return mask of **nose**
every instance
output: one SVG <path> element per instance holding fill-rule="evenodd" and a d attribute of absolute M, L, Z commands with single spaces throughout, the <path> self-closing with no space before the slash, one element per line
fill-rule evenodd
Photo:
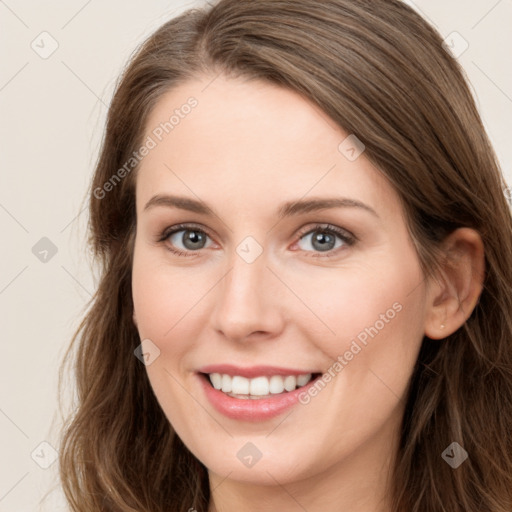
<path fill-rule="evenodd" d="M 284 286 L 268 267 L 264 252 L 254 261 L 249 263 L 236 253 L 233 254 L 229 270 L 216 287 L 213 299 L 215 303 L 214 310 L 210 320 L 215 330 L 227 339 L 239 342 L 276 338 L 282 330 L 284 322 L 283 314 L 285 297 L 283 296 Z"/>

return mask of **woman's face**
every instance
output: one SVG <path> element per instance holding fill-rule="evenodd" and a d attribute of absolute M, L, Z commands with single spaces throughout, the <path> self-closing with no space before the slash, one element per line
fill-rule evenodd
<path fill-rule="evenodd" d="M 367 471 L 386 460 L 395 447 L 404 407 L 404 396 L 423 337 L 426 314 L 425 283 L 396 192 L 366 158 L 358 141 L 335 125 L 323 112 L 295 93 L 264 82 L 210 77 L 184 83 L 161 98 L 147 123 L 145 139 L 148 150 L 141 163 L 136 184 L 137 227 L 133 268 L 133 294 L 136 323 L 148 357 L 146 369 L 155 395 L 172 426 L 188 448 L 213 474 L 238 480 L 282 485 L 358 463 Z M 319 209 L 316 202 L 332 202 Z M 310 373 L 316 379 L 304 385 Z"/>

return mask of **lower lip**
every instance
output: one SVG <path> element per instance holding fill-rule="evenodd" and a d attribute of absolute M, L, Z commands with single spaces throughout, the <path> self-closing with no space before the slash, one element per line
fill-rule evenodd
<path fill-rule="evenodd" d="M 229 418 L 244 421 L 263 421 L 277 416 L 298 403 L 299 403 L 299 395 L 304 392 L 315 383 L 319 377 L 312 380 L 306 385 L 290 392 L 285 392 L 280 394 L 272 395 L 268 398 L 252 399 L 241 399 L 230 397 L 221 391 L 216 389 L 210 384 L 208 376 L 202 374 L 198 374 L 205 393 L 208 399 L 216 410 Z"/>

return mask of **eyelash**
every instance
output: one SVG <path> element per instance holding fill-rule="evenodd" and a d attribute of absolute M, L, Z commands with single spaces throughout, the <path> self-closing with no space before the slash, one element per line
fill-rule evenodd
<path fill-rule="evenodd" d="M 298 234 L 298 240 L 302 239 L 305 235 L 318 231 L 338 236 L 346 246 L 351 246 L 355 244 L 357 240 L 355 236 L 347 231 L 330 224 L 314 224 L 316 225 L 306 227 L 300 230 Z M 200 232 L 212 238 L 205 230 L 196 225 L 190 224 L 179 224 L 165 229 L 158 238 L 158 242 L 164 243 L 169 237 L 177 232 L 185 230 Z M 167 249 L 174 254 L 179 256 L 192 257 L 200 250 L 194 251 L 183 251 L 166 245 Z M 324 252 L 316 252 L 310 257 L 331 257 L 336 256 L 339 251 L 342 247 Z M 313 251 L 304 251 L 308 253 Z"/>

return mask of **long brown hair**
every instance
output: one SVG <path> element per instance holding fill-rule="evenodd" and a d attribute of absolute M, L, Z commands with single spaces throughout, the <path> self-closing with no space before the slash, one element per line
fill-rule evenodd
<path fill-rule="evenodd" d="M 441 256 L 440 245 L 446 235 L 460 226 L 477 229 L 485 245 L 486 274 L 483 292 L 469 319 L 454 333 L 442 341 L 424 338 L 410 383 L 393 478 L 393 512 L 512 512 L 512 217 L 504 192 L 504 181 L 460 65 L 443 49 L 440 35 L 413 10 L 397 0 L 220 0 L 212 6 L 191 10 L 165 23 L 139 47 L 121 77 L 109 109 L 106 129 L 90 192 L 90 242 L 101 268 L 99 286 L 61 366 L 72 358 L 77 387 L 76 405 L 63 430 L 60 452 L 60 475 L 67 500 L 73 511 L 185 512 L 191 509 L 206 512 L 210 497 L 207 470 L 184 445 L 173 430 L 153 394 L 144 366 L 133 354 L 141 340 L 132 321 L 131 272 L 134 233 L 136 167 L 118 180 L 111 180 L 142 144 L 147 116 L 165 91 L 205 73 L 265 80 L 297 92 L 316 104 L 347 132 L 356 134 L 366 147 L 365 154 L 397 190 L 406 212 L 409 231 L 426 276 L 438 268 Z M 465 449 L 469 458 L 455 470 L 444 461 L 441 453 L 455 441 Z"/>

